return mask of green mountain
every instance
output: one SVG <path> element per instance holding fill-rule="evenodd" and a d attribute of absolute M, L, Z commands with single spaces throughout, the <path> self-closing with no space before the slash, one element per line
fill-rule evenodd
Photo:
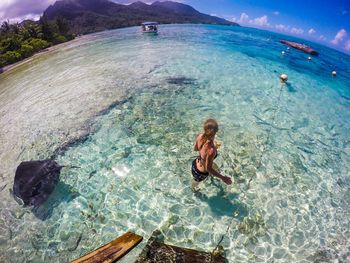
<path fill-rule="evenodd" d="M 47 8 L 44 12 L 44 16 L 49 20 L 53 20 L 59 17 L 65 18 L 68 22 L 70 33 L 79 34 L 85 34 L 104 30 L 130 26 L 136 26 L 145 21 L 156 21 L 164 24 L 175 23 L 210 24 L 230 25 L 237 26 L 239 25 L 221 18 L 201 13 L 190 6 L 181 3 L 168 1 L 164 2 L 155 2 L 149 5 L 142 2 L 137 2 L 127 5 L 117 4 L 107 0 L 60 0 Z"/>

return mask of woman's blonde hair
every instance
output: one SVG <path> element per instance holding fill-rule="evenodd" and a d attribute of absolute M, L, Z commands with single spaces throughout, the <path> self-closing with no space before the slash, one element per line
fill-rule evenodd
<path fill-rule="evenodd" d="M 206 143 L 208 139 L 214 136 L 218 130 L 218 124 L 216 120 L 214 119 L 207 119 L 204 123 L 203 127 L 204 131 L 203 135 L 202 136 L 200 141 L 202 146 L 201 147 Z"/>

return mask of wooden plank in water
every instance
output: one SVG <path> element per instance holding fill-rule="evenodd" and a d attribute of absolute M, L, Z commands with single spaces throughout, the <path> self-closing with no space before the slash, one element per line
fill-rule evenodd
<path fill-rule="evenodd" d="M 90 253 L 85 255 L 80 258 L 73 261 L 70 263 L 111 263 L 116 261 L 121 258 L 142 241 L 143 237 L 133 233 L 128 232 L 123 235 L 103 246 Z"/>
<path fill-rule="evenodd" d="M 150 241 L 146 246 L 142 252 L 139 256 L 135 263 L 182 263 L 228 263 L 227 259 L 224 257 L 222 253 L 214 253 L 216 254 L 200 251 L 168 245 L 157 241 Z"/>

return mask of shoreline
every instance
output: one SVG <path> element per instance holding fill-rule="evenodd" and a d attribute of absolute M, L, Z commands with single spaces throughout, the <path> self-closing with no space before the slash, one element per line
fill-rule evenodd
<path fill-rule="evenodd" d="M 112 29 L 110 29 L 94 32 L 83 35 L 78 36 L 73 39 L 69 41 L 52 46 L 42 50 L 34 54 L 30 57 L 26 58 L 22 60 L 6 66 L 0 68 L 0 76 L 5 73 L 9 72 L 29 62 L 42 55 L 47 54 L 54 51 L 63 46 L 73 42 L 90 35 L 107 31 L 111 31 L 121 29 L 129 28 L 134 27 L 138 27 L 136 26 L 129 26 L 125 27 L 118 28 Z M 295 39 L 306 41 L 329 49 L 333 51 L 338 52 L 343 55 L 350 57 L 350 54 L 346 53 L 342 50 L 335 49 L 326 45 L 303 38 L 299 38 L 295 36 L 287 35 L 283 33 L 280 32 L 270 31 L 266 29 L 261 29 L 257 28 L 238 25 L 238 27 L 255 29 L 275 34 L 282 35 L 287 37 L 291 37 Z M 213 24 L 189 24 L 183 23 L 185 24 L 168 23 L 170 24 L 162 24 L 165 25 L 215 25 Z M 221 26 L 225 26 L 227 25 L 223 25 Z"/>
<path fill-rule="evenodd" d="M 0 74 L 2 74 L 6 72 L 8 72 L 26 63 L 31 61 L 35 58 L 43 54 L 46 54 L 50 52 L 51 51 L 50 49 L 51 47 L 42 50 L 29 57 L 22 60 L 9 65 L 5 66 L 0 69 Z"/>
<path fill-rule="evenodd" d="M 52 53 L 53 52 L 60 48 L 81 38 L 81 36 L 79 36 L 69 41 L 62 43 L 43 49 L 29 57 L 22 60 L 6 66 L 0 68 L 0 76 L 5 73 L 6 73 L 10 72 L 19 67 L 26 64 L 43 55 Z"/>
<path fill-rule="evenodd" d="M 54 51 L 60 47 L 66 44 L 71 43 L 86 36 L 107 31 L 109 31 L 133 27 L 137 27 L 136 24 L 135 26 L 119 27 L 121 28 L 110 29 L 99 31 L 93 32 L 83 35 L 78 36 L 73 39 L 69 41 L 52 46 L 39 51 L 31 56 L 22 60 L 9 65 L 3 66 L 5 67 L 0 68 L 0 75 L 5 74 L 3 73 L 9 72 L 29 62 L 42 55 L 47 54 Z M 179 25 L 175 23 L 175 24 L 169 23 L 171 24 L 162 24 L 165 25 Z M 195 25 L 199 25 L 197 24 L 192 24 Z"/>
<path fill-rule="evenodd" d="M 22 60 L 6 66 L 0 68 L 0 76 L 5 73 L 13 70 L 29 62 L 42 55 L 47 54 L 54 51 L 60 47 L 66 45 L 84 37 L 90 35 L 103 32 L 108 31 L 133 27 L 137 27 L 135 26 L 127 26 L 129 27 L 124 27 L 112 29 L 110 29 L 94 32 L 83 35 L 78 36 L 73 39 L 69 41 L 52 46 L 42 50 L 34 54 L 30 57 L 26 58 Z M 283 33 L 280 32 L 270 31 L 266 29 L 262 29 L 251 27 L 249 27 L 238 25 L 238 27 L 243 27 L 255 29 L 285 36 L 290 37 L 301 40 L 307 41 L 314 44 L 322 46 L 334 51 L 338 52 L 343 55 L 349 56 L 350 58 L 350 54 L 345 53 L 343 50 L 334 49 L 334 48 L 327 46 L 321 43 L 316 42 L 303 38 L 299 38 L 295 36 L 287 35 Z M 212 24 L 174 24 L 171 23 L 167 24 L 162 24 L 165 25 L 214 25 Z"/>

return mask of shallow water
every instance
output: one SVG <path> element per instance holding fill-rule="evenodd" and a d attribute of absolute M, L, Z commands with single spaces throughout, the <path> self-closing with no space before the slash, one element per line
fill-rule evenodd
<path fill-rule="evenodd" d="M 142 36 L 137 27 L 84 36 L 11 72 L 0 75 L 0 121 L 1 163 L 0 262 L 63 262 L 76 258 L 130 230 L 148 238 L 154 230 L 160 229 L 167 243 L 191 248 L 212 251 L 224 234 L 222 244 L 230 262 L 301 262 L 349 260 L 350 148 L 349 134 L 350 100 L 350 57 L 316 44 L 311 44 L 322 54 L 309 62 L 306 54 L 290 49 L 283 57 L 280 52 L 287 48 L 278 42 L 281 35 L 253 29 L 217 26 L 161 26 L 159 36 Z M 60 182 L 50 199 L 36 210 L 22 209 L 9 194 L 16 167 L 22 160 L 49 158 L 63 142 L 82 138 L 55 157 L 60 164 L 80 167 L 62 169 Z M 202 122 L 209 117 L 215 117 L 221 126 L 217 137 L 223 143 L 216 162 L 221 172 L 234 178 L 234 186 L 227 187 L 215 179 L 209 179 L 202 185 L 200 194 L 193 194 L 190 188 L 190 165 L 194 155 L 192 145 L 196 134 L 200 133 Z M 288 73 L 289 85 L 281 85 L 277 77 L 282 73 Z M 124 262 L 132 262 L 145 243 L 143 242 Z M 339 72 L 336 78 L 329 76 L 333 68 Z"/>

